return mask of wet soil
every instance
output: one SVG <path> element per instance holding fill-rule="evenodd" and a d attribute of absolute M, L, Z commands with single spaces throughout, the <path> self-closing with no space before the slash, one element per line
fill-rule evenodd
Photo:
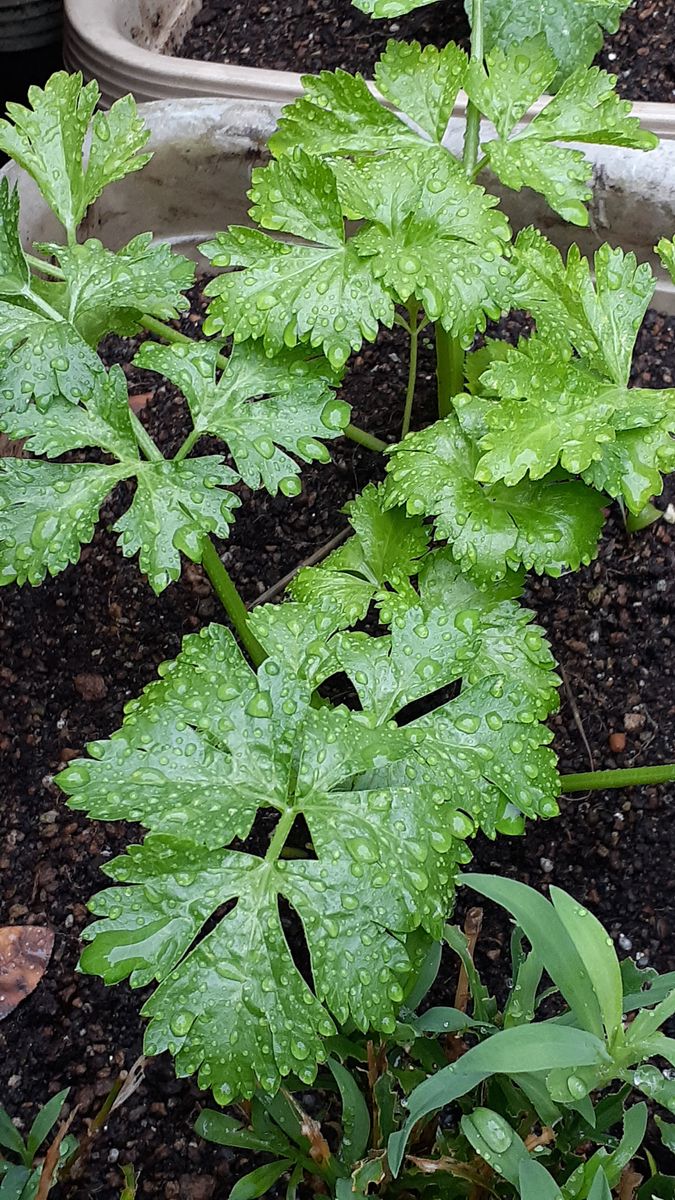
<path fill-rule="evenodd" d="M 26 1128 L 40 1104 L 62 1087 L 71 1086 L 70 1103 L 80 1105 L 73 1131 L 82 1132 L 122 1069 L 128 1069 L 141 1052 L 143 991 L 132 992 L 126 984 L 107 990 L 98 979 L 76 974 L 80 931 L 87 922 L 86 901 L 103 883 L 98 868 L 138 835 L 134 827 L 88 820 L 67 810 L 52 776 L 91 739 L 106 737 L 119 725 L 124 703 L 154 677 L 158 663 L 177 654 L 182 636 L 221 616 L 201 568 L 187 564 L 180 581 L 156 599 L 133 563 L 121 557 L 110 530 L 124 499 L 117 493 L 104 509 L 102 524 L 78 563 L 38 589 L 6 588 L 0 594 L 0 751 L 1 755 L 0 924 L 45 924 L 56 930 L 55 952 L 39 988 L 0 1024 L 0 1101 Z M 563 771 L 597 768 L 667 761 L 675 756 L 675 680 L 673 676 L 675 529 L 666 520 L 629 539 L 616 510 L 611 512 L 599 557 L 590 567 L 560 580 L 533 580 L 528 600 L 547 630 L 565 677 L 561 711 L 551 722 Z M 476 868 L 509 873 L 540 888 L 553 881 L 590 905 L 607 925 L 620 950 L 663 971 L 675 969 L 674 843 L 673 786 L 563 799 L 560 819 L 531 825 L 523 839 L 476 842 Z M 140 1174 L 139 1195 L 182 1200 L 219 1200 L 252 1164 L 245 1156 L 202 1143 L 191 1130 L 198 1111 L 208 1100 L 190 1080 L 176 1080 L 167 1055 L 148 1063 L 145 1080 L 94 1143 L 81 1177 L 60 1194 L 72 1200 L 119 1200 L 122 1163 L 134 1162 Z M 248 603 L 345 525 L 340 507 L 382 469 L 378 459 L 344 439 L 332 444 L 332 465 L 306 469 L 303 496 L 293 500 L 257 493 L 242 507 L 230 541 L 221 547 L 223 558 Z M 393 441 L 401 418 L 406 366 L 405 346 L 400 332 L 384 333 L 353 362 L 343 395 L 354 404 L 354 421 Z M 129 366 L 133 344 L 109 342 L 105 358 L 124 363 L 139 416 L 169 452 L 188 431 L 183 402 L 172 387 Z M 634 381 L 644 386 L 672 386 L 675 369 L 675 320 L 649 313 L 639 340 Z M 489 910 L 479 948 L 479 963 L 498 982 L 507 971 L 509 928 L 497 910 Z M 417 421 L 431 417 L 434 396 L 430 346 L 422 353 Z M 433 999 L 451 1003 L 451 968 L 444 965 Z M 196 332 L 201 301 L 195 296 L 195 311 L 181 326 Z M 675 481 L 670 481 L 660 505 L 675 499 Z M 459 916 L 472 898 L 460 896 Z"/>
<path fill-rule="evenodd" d="M 313 73 L 323 69 L 343 69 L 369 75 L 390 37 L 442 46 L 453 39 L 466 47 L 469 30 L 463 0 L 447 0 L 420 8 L 402 17 L 375 21 L 352 6 L 348 0 L 250 0 L 207 0 L 175 53 L 191 59 L 229 63 L 260 68 Z M 675 7 L 670 0 L 636 0 L 623 15 L 618 32 L 607 37 L 596 62 L 617 75 L 619 93 L 630 99 L 669 102 L 675 100 Z"/>

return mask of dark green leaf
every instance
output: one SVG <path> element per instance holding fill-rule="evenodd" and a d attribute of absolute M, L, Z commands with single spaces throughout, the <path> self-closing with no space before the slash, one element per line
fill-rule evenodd
<path fill-rule="evenodd" d="M 516 1186 L 519 1182 L 521 1167 L 530 1161 L 528 1152 L 522 1140 L 501 1114 L 482 1107 L 476 1107 L 471 1113 L 461 1117 L 461 1130 L 473 1148 L 494 1171 Z"/>
<path fill-rule="evenodd" d="M 277 1181 L 292 1165 L 291 1160 L 283 1159 L 267 1164 L 256 1169 L 239 1179 L 229 1194 L 229 1200 L 255 1200 L 259 1197 L 266 1195 L 268 1191 Z"/>
<path fill-rule="evenodd" d="M 32 1125 L 28 1135 L 26 1144 L 28 1153 L 32 1161 L 53 1128 L 61 1113 L 70 1089 L 66 1088 L 54 1096 L 41 1108 Z"/>
<path fill-rule="evenodd" d="M 342 1133 L 340 1155 L 347 1166 L 361 1159 L 368 1147 L 371 1127 L 369 1111 L 364 1096 L 352 1072 L 347 1069 L 334 1059 L 328 1058 L 327 1064 L 337 1083 L 342 1103 L 341 1127 Z"/>
<path fill-rule="evenodd" d="M 30 273 L 22 247 L 19 232 L 19 189 L 15 187 L 10 190 L 9 180 L 5 178 L 0 181 L 0 295 L 12 295 L 25 294 L 28 289 Z"/>

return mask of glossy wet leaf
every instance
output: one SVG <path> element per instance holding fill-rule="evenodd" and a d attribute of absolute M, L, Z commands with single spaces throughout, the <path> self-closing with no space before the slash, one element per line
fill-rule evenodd
<path fill-rule="evenodd" d="M 270 148 L 276 156 L 293 150 L 298 146 L 315 155 L 359 155 L 411 147 L 424 148 L 423 137 L 375 97 L 362 77 L 338 70 L 302 77 L 304 94 L 282 111 L 278 129 L 270 140 Z M 398 110 L 416 122 L 426 136 L 440 144 L 466 72 L 466 54 L 451 42 L 442 50 L 430 45 L 422 49 L 418 43 L 390 40 L 375 67 L 375 80 L 380 93 Z"/>
<path fill-rule="evenodd" d="M 241 478 L 253 489 L 264 485 L 270 493 L 296 494 L 299 489 L 300 466 L 286 451 L 305 462 L 330 460 L 329 452 L 318 440 L 338 437 L 349 420 L 350 407 L 333 394 L 338 378 L 323 357 L 300 349 L 282 351 L 270 358 L 259 343 L 235 346 L 225 368 L 217 381 L 218 345 L 206 343 L 164 346 L 146 341 L 134 360 L 138 366 L 159 372 L 174 382 L 187 398 L 195 431 L 216 435 L 228 444 Z"/>
<path fill-rule="evenodd" d="M 524 1071 L 544 1071 L 559 1067 L 571 1068 L 606 1061 L 606 1052 L 600 1039 L 585 1031 L 569 1027 L 549 1025 L 545 1039 L 535 1025 L 524 1025 L 499 1032 L 467 1051 L 457 1062 L 443 1069 L 417 1086 L 408 1098 L 408 1118 L 402 1130 L 390 1137 L 388 1149 L 390 1167 L 395 1176 L 399 1172 L 408 1139 L 417 1122 L 435 1110 L 442 1108 L 464 1095 L 494 1073 L 515 1076 Z"/>
<path fill-rule="evenodd" d="M 523 481 L 513 488 L 499 482 L 485 487 L 473 477 L 481 454 L 454 415 L 410 436 L 392 450 L 386 489 L 390 504 L 404 505 L 411 515 L 433 516 L 438 537 L 446 538 L 458 564 L 485 586 L 522 567 L 557 576 L 567 567 L 575 569 L 594 558 L 603 521 L 602 498 L 584 484 L 569 480 Z"/>
<path fill-rule="evenodd" d="M 194 283 L 195 266 L 191 261 L 177 254 L 166 243 L 152 244 L 152 233 L 137 236 L 115 253 L 107 249 L 95 238 L 67 247 L 48 245 L 40 247 L 44 253 L 55 257 L 65 277 L 65 284 L 43 285 L 44 296 L 55 306 L 62 303 L 70 320 L 89 344 L 95 346 L 105 334 L 112 331 L 128 336 L 137 331 L 139 318 L 145 313 L 168 322 L 190 306 L 183 293 Z"/>
<path fill-rule="evenodd" d="M 646 150 L 653 149 L 659 142 L 654 135 L 641 129 L 638 119 L 630 115 L 632 105 L 615 94 L 613 77 L 595 67 L 588 70 L 580 68 L 564 81 L 559 91 L 531 121 L 513 135 L 515 127 L 530 106 L 550 85 L 556 73 L 556 61 L 543 32 L 510 46 L 505 50 L 498 46 L 487 53 L 485 70 L 481 64 L 472 63 L 467 74 L 467 92 L 483 114 L 493 121 L 498 131 L 498 139 L 483 143 L 482 148 L 493 171 L 506 186 L 517 191 L 526 186 L 542 193 L 551 207 L 566 220 L 581 226 L 589 224 L 586 205 L 591 196 L 592 165 L 581 150 L 561 146 L 560 142 L 611 144 Z"/>
<path fill-rule="evenodd" d="M 391 298 L 373 273 L 371 260 L 359 254 L 354 239 L 346 239 L 334 175 L 324 163 L 301 152 L 255 172 L 252 191 L 256 212 L 267 227 L 309 239 L 307 244 L 292 244 L 272 238 L 258 230 L 234 226 L 201 248 L 214 266 L 243 267 L 241 271 L 224 273 L 212 280 L 205 291 L 212 299 L 204 332 L 233 334 L 236 342 L 261 337 L 266 350 L 273 353 L 304 340 L 324 351 L 334 369 L 341 368 L 352 350 L 357 350 L 364 340 L 373 341 L 380 323 L 390 326 L 395 315 Z M 321 229 L 321 239 L 313 240 Z"/>
<path fill-rule="evenodd" d="M 573 900 L 567 893 L 556 887 L 551 887 L 550 894 L 554 908 L 583 960 L 599 1004 L 608 1044 L 620 1039 L 622 1034 L 622 1010 L 623 991 L 619 964 L 613 942 L 607 931 L 590 911 Z"/>
<path fill-rule="evenodd" d="M 325 1053 L 322 1040 L 333 1031 L 332 1018 L 392 1032 L 410 968 L 405 935 L 420 926 L 440 937 L 458 860 L 467 858 L 462 840 L 473 828 L 465 816 L 455 821 L 458 799 L 428 776 L 418 750 L 424 735 L 383 722 L 381 710 L 312 707 L 311 696 L 318 682 L 341 669 L 333 646 L 336 618 L 329 612 L 289 604 L 258 609 L 251 617 L 253 632 L 270 654 L 256 675 L 245 662 L 228 630 L 215 626 L 187 639 L 182 653 L 128 710 L 122 730 L 59 776 L 72 804 L 98 818 L 136 820 L 153 830 L 145 843 L 106 868 L 122 885 L 95 898 L 94 910 L 104 919 L 91 929 L 82 967 L 115 982 L 128 974 L 139 987 L 156 977 L 163 982 L 144 1007 L 151 1020 L 145 1047 L 150 1054 L 171 1048 L 180 1074 L 197 1072 L 219 1099 L 251 1094 L 258 1084 L 271 1091 L 289 1071 L 309 1083 Z M 280 816 L 286 836 L 297 814 L 305 819 L 316 858 L 277 859 L 280 845 L 264 860 L 241 850 L 224 850 L 233 839 L 246 837 L 258 808 Z M 278 896 L 284 896 L 303 922 L 312 965 L 313 993 L 294 966 L 279 919 Z M 195 942 L 205 921 L 223 904 L 237 902 L 203 940 Z M 420 674 L 413 689 L 418 696 L 433 687 Z"/>
<path fill-rule="evenodd" d="M 97 354 L 87 344 L 74 327 L 65 321 L 50 320 L 19 306 L 0 301 L 0 412 L 11 410 L 23 411 L 33 399 L 39 408 L 45 408 L 53 398 L 61 398 L 73 405 L 89 399 L 104 375 L 104 368 Z"/>
<path fill-rule="evenodd" d="M 132 473 L 133 469 L 128 463 L 112 466 L 90 463 L 64 465 L 34 460 L 5 458 L 0 460 L 0 585 L 16 582 L 38 584 L 48 575 L 54 575 L 79 559 L 82 544 L 91 541 L 102 503 L 117 482 Z"/>
<path fill-rule="evenodd" d="M 103 373 L 86 405 L 75 405 L 61 398 L 54 398 L 44 411 L 32 405 L 21 411 L 9 411 L 0 418 L 0 429 L 12 439 L 26 439 L 26 449 L 36 454 L 52 458 L 72 450 L 85 447 L 97 447 L 122 460 L 131 461 L 138 458 L 138 446 L 132 430 L 128 400 L 126 379 L 120 367 L 114 366 L 109 374 Z"/>
<path fill-rule="evenodd" d="M 484 13 L 484 35 L 487 50 L 497 46 L 504 50 L 538 33 L 544 34 L 558 64 L 558 71 L 550 87 L 556 91 L 565 79 L 580 67 L 589 67 L 603 41 L 603 29 L 615 33 L 626 4 L 625 0 L 600 0 L 596 3 L 580 3 L 576 0 L 560 0 L 544 4 L 539 0 L 485 0 Z"/>
<path fill-rule="evenodd" d="M 309 603 L 320 603 L 326 599 L 339 610 L 345 624 L 352 624 L 364 617 L 374 597 L 386 584 L 403 585 L 419 568 L 419 561 L 427 550 L 429 532 L 420 519 L 408 517 L 402 509 L 385 509 L 383 488 L 370 483 L 365 490 L 345 507 L 354 533 L 341 547 L 331 553 L 319 567 L 301 569 L 289 589 L 295 599 Z"/>
<path fill-rule="evenodd" d="M 45 199 L 67 230 L 74 231 L 83 218 L 89 206 L 101 193 L 107 184 L 141 168 L 150 156 L 140 153 L 150 134 L 138 115 L 135 102 L 130 95 L 118 100 L 108 112 L 94 112 L 101 96 L 95 80 L 83 86 L 82 75 L 60 72 L 51 76 L 43 89 L 35 86 L 28 90 L 29 107 L 13 102 L 7 105 L 8 120 L 0 120 L 0 148 L 32 176 Z M 91 146 L 84 166 L 84 146 L 88 131 L 91 131 Z"/>
<path fill-rule="evenodd" d="M 524 1163 L 529 1161 L 529 1155 L 524 1143 L 505 1118 L 498 1112 L 480 1106 L 461 1118 L 461 1130 L 473 1148 L 480 1156 L 496 1173 L 515 1185 L 519 1183 L 520 1171 Z"/>
<path fill-rule="evenodd" d="M 375 18 L 391 18 L 405 15 L 410 12 L 427 5 L 434 0 L 352 0 L 353 5 L 363 12 Z"/>
<path fill-rule="evenodd" d="M 511 268 L 502 254 L 510 236 L 507 220 L 495 207 L 496 199 L 468 180 L 461 166 L 451 155 L 433 148 L 427 152 L 398 153 L 354 163 L 342 162 L 335 165 L 345 212 L 368 222 L 355 239 L 360 253 L 372 256 L 372 269 L 401 304 L 416 296 L 431 320 L 440 320 L 444 328 L 468 347 L 477 329 L 484 330 L 487 317 L 495 318 L 511 306 Z"/>
<path fill-rule="evenodd" d="M 220 455 L 182 461 L 142 462 L 134 468 L 137 486 L 131 506 L 113 527 L 120 535 L 119 544 L 125 556 L 131 557 L 139 552 L 139 565 L 157 595 L 181 574 L 180 551 L 194 562 L 201 562 L 205 535 L 212 533 L 227 539 L 235 510 L 242 501 L 228 489 L 239 477 L 223 463 Z"/>
<path fill-rule="evenodd" d="M 18 228 L 19 216 L 19 195 L 16 187 L 10 189 L 9 180 L 5 178 L 0 181 L 0 296 L 20 294 L 27 289 L 30 273 L 22 247 Z"/>

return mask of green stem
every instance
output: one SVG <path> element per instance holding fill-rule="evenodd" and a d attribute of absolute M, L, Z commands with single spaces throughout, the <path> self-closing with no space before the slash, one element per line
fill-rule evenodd
<path fill-rule="evenodd" d="M 194 428 L 188 435 L 174 456 L 173 461 L 178 462 L 185 459 L 201 436 L 202 431 Z"/>
<path fill-rule="evenodd" d="M 435 325 L 436 363 L 438 410 L 439 417 L 446 417 L 452 410 L 452 397 L 462 392 L 464 387 L 464 353 L 458 340 L 453 338 L 442 326 L 438 320 Z"/>
<path fill-rule="evenodd" d="M 407 389 L 401 431 L 401 438 L 405 437 L 409 431 L 415 390 L 417 370 L 419 329 L 418 324 L 418 304 L 412 299 L 408 305 L 409 319 L 410 345 L 409 367 Z"/>
<path fill-rule="evenodd" d="M 154 441 L 143 425 L 139 418 L 130 407 L 129 414 L 131 423 L 135 438 L 146 459 L 153 462 L 159 462 L 164 460 L 164 457 Z"/>
<path fill-rule="evenodd" d="M 262 663 L 267 655 L 253 634 L 248 623 L 248 613 L 243 601 L 219 556 L 212 540 L 207 535 L 203 542 L 202 565 L 241 642 L 256 667 Z"/>
<path fill-rule="evenodd" d="M 46 275 L 50 275 L 57 280 L 64 281 L 64 273 L 59 267 L 35 256 L 27 253 L 25 257 L 30 266 Z"/>
<path fill-rule="evenodd" d="M 473 102 L 469 101 L 467 110 L 463 156 L 463 164 L 467 175 L 471 178 L 474 173 L 478 159 L 481 113 Z M 470 60 L 482 65 L 484 57 L 483 18 L 483 0 L 472 0 L 471 7 L 471 49 Z"/>
<path fill-rule="evenodd" d="M 31 291 L 29 287 L 25 287 L 22 293 L 34 306 L 52 320 L 59 322 L 65 322 L 64 316 L 38 295 Z"/>
<path fill-rule="evenodd" d="M 279 857 L 289 834 L 297 814 L 293 809 L 282 814 L 277 824 L 265 855 L 265 861 L 270 862 L 275 862 Z"/>
<path fill-rule="evenodd" d="M 564 793 L 622 788 L 637 786 L 653 785 L 675 781 L 675 763 L 638 768 L 614 769 L 561 776 L 562 789 Z"/>
<path fill-rule="evenodd" d="M 143 328 L 170 343 L 195 344 L 193 339 L 170 326 L 150 316 L 144 315 L 139 322 Z M 348 424 L 343 431 L 344 435 L 353 441 L 373 451 L 380 452 L 387 448 L 387 443 L 352 424 Z M 228 361 L 224 355 L 218 355 L 216 361 L 221 370 L 227 367 Z"/>

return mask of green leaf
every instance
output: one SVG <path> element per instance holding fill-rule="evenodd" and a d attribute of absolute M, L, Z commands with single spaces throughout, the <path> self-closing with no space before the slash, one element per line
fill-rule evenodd
<path fill-rule="evenodd" d="M 296 152 L 298 147 L 309 154 L 322 155 L 378 152 L 421 144 L 421 136 L 403 122 L 397 115 L 378 101 L 360 74 L 352 75 L 338 69 L 334 72 L 324 71 L 315 76 L 302 75 L 303 95 L 282 110 L 277 129 L 268 145 L 275 156 Z"/>
<path fill-rule="evenodd" d="M 559 142 L 611 144 L 646 150 L 655 148 L 659 140 L 652 134 L 640 129 L 639 120 L 630 116 L 631 104 L 619 98 L 614 89 L 615 78 L 597 68 L 576 70 L 562 85 L 558 94 L 523 128 L 513 136 L 509 136 L 532 103 L 550 85 L 556 70 L 555 58 L 548 47 L 544 32 L 502 49 L 498 46 L 487 53 L 486 60 L 487 70 L 473 62 L 468 71 L 466 85 L 468 95 L 497 128 L 498 139 L 484 143 L 482 147 L 493 170 L 506 186 L 519 192 L 524 185 L 542 193 L 551 207 L 567 220 L 578 225 L 588 225 L 586 203 L 591 197 L 592 165 L 580 150 L 563 148 Z"/>
<path fill-rule="evenodd" d="M 222 1104 L 236 1095 L 250 1096 L 258 1085 L 271 1092 L 290 1071 L 309 1083 L 325 1053 L 322 1039 L 335 1032 L 329 1009 L 341 1024 L 351 1018 L 358 1028 L 393 1032 L 411 966 L 405 936 L 420 927 L 439 938 L 469 822 L 454 831 L 457 797 L 428 780 L 417 752 L 420 737 L 392 724 L 377 725 L 377 712 L 312 706 L 316 683 L 341 669 L 333 650 L 335 614 L 288 603 L 257 610 L 251 628 L 270 656 L 255 674 L 246 664 L 230 632 L 216 625 L 186 640 L 184 651 L 128 710 L 121 732 L 89 748 L 92 758 L 72 764 L 58 779 L 74 806 L 104 820 L 137 820 L 154 832 L 106 871 L 122 884 L 98 896 L 92 906 L 103 919 L 89 931 L 82 967 L 113 982 L 129 974 L 135 987 L 162 980 L 143 1010 L 151 1018 L 145 1049 L 153 1055 L 170 1046 L 180 1075 L 197 1071 Z M 310 956 L 313 991 L 294 965 L 280 921 L 279 896 L 287 900 L 303 924 Z M 225 847 L 235 838 L 245 839 L 258 808 L 279 819 L 265 858 Z M 306 821 L 315 857 L 277 858 L 298 816 Z M 230 901 L 237 901 L 200 941 L 203 923 Z"/>
<path fill-rule="evenodd" d="M 345 507 L 355 534 L 342 546 L 331 553 L 319 567 L 302 569 L 291 584 L 290 591 L 294 599 L 308 603 L 321 603 L 325 598 L 337 607 L 345 624 L 349 625 L 364 617 L 378 590 L 388 584 L 395 586 L 402 584 L 419 569 L 419 561 L 427 550 L 429 532 L 418 518 L 407 517 L 402 509 L 385 509 L 383 488 L 370 483 L 365 490 Z"/>
<path fill-rule="evenodd" d="M 37 1172 L 33 1173 L 25 1167 L 21 1166 L 10 1165 L 0 1182 L 0 1200 L 25 1200 L 24 1188 L 32 1182 L 37 1183 Z"/>
<path fill-rule="evenodd" d="M 21 1136 L 6 1110 L 0 1104 L 0 1146 L 11 1151 L 17 1155 L 24 1161 L 27 1156 L 27 1149 Z"/>
<path fill-rule="evenodd" d="M 50 1099 L 40 1110 L 33 1123 L 29 1132 L 26 1145 L 31 1162 L 53 1128 L 60 1115 L 61 1111 L 71 1089 L 66 1088 Z"/>
<path fill-rule="evenodd" d="M 138 551 L 140 566 L 155 594 L 160 594 L 170 582 L 179 578 L 181 571 L 180 551 L 194 562 L 201 563 L 205 535 L 212 533 L 221 538 L 227 538 L 234 511 L 241 503 L 239 497 L 225 489 L 239 478 L 230 468 L 224 465 L 220 456 L 211 456 L 181 461 L 143 462 L 135 468 L 137 487 L 131 506 L 113 527 L 120 535 L 119 544 L 125 557 L 133 557 Z"/>
<path fill-rule="evenodd" d="M 507 218 L 495 208 L 496 199 L 468 180 L 460 164 L 447 152 L 433 149 L 422 153 L 406 152 L 352 163 L 344 161 L 335 164 L 343 205 L 349 216 L 362 218 L 369 222 L 354 239 L 360 254 L 372 256 L 371 268 L 401 304 L 414 295 L 423 305 L 429 320 L 440 320 L 446 330 L 468 348 L 477 329 L 484 330 L 487 317 L 495 318 L 511 307 L 511 267 L 502 255 L 510 234 Z"/>
<path fill-rule="evenodd" d="M 599 1037 L 603 1037 L 603 1026 L 600 1009 L 592 975 L 581 956 L 581 952 L 551 903 L 533 889 L 515 880 L 480 874 L 463 875 L 463 881 L 476 891 L 506 908 L 517 921 L 546 970 L 572 1010 L 580 1026 Z M 529 1063 L 528 1070 L 537 1069 Z"/>
<path fill-rule="evenodd" d="M 101 193 L 106 185 L 144 166 L 150 157 L 139 153 L 150 135 L 138 115 L 134 99 L 129 95 L 116 102 L 108 112 L 95 112 L 100 94 L 95 80 L 83 86 L 82 75 L 60 72 L 51 76 L 44 88 L 30 87 L 28 95 L 31 108 L 12 102 L 6 106 L 11 121 L 0 121 L 0 148 L 32 176 L 46 201 L 69 232 L 73 233 L 82 220 L 89 206 Z M 91 139 L 86 168 L 83 163 L 85 140 L 91 130 Z"/>
<path fill-rule="evenodd" d="M 471 578 L 461 573 L 448 548 L 434 551 L 424 559 L 419 576 L 419 596 L 412 587 L 396 597 L 379 597 L 382 620 L 387 609 L 387 618 L 420 605 L 425 614 L 442 608 L 451 625 L 464 635 L 463 650 L 465 686 L 480 682 L 483 678 L 500 674 L 517 683 L 532 705 L 538 719 L 556 710 L 559 679 L 554 672 L 555 661 L 543 631 L 532 623 L 533 614 L 510 598 L 523 587 L 520 578 L 514 574 L 486 590 L 478 588 Z"/>
<path fill-rule="evenodd" d="M 464 1115 L 461 1119 L 461 1130 L 475 1151 L 488 1163 L 491 1168 L 514 1185 L 518 1185 L 522 1166 L 530 1161 L 530 1157 L 523 1141 L 504 1118 L 498 1113 L 485 1107 L 477 1107 L 469 1114 Z"/>
<path fill-rule="evenodd" d="M 374 18 L 391 18 L 405 15 L 434 1 L 432 0 L 351 0 L 355 7 Z"/>
<path fill-rule="evenodd" d="M 552 885 L 550 892 L 552 903 L 557 914 L 568 933 L 584 963 L 598 1001 L 608 1043 L 614 1044 L 622 1035 L 623 989 L 619 964 L 612 939 L 599 921 L 590 911 L 573 900 L 569 894 Z"/>
<path fill-rule="evenodd" d="M 66 292 L 69 319 L 89 344 L 95 346 L 106 333 L 114 331 L 123 335 L 130 335 L 137 331 L 140 317 L 145 313 L 168 322 L 190 306 L 183 293 L 194 283 L 195 266 L 191 261 L 174 253 L 168 243 L 152 244 L 152 233 L 137 236 L 115 253 L 105 248 L 98 239 L 90 239 L 83 243 L 65 247 L 49 244 L 40 247 L 43 252 L 56 258 L 65 276 L 65 284 L 43 285 L 45 297 L 51 301 L 50 289 Z"/>
<path fill-rule="evenodd" d="M 69 564 L 78 561 L 82 544 L 91 541 L 102 503 L 117 482 L 132 473 L 134 466 L 127 463 L 113 466 L 89 463 L 67 465 L 20 459 L 3 458 L 0 462 L 0 585 L 16 582 L 38 584 L 49 574 L 56 575 Z"/>
<path fill-rule="evenodd" d="M 255 1169 L 239 1179 L 229 1194 L 229 1200 L 254 1200 L 267 1194 L 277 1181 L 292 1165 L 291 1160 L 285 1159 L 275 1161 Z"/>
<path fill-rule="evenodd" d="M 500 482 L 484 488 L 474 477 L 480 454 L 454 415 L 420 432 L 410 435 L 391 451 L 386 488 L 388 503 L 405 506 L 409 515 L 434 517 L 438 537 L 447 539 L 458 564 L 483 585 L 500 580 L 521 566 L 557 577 L 567 567 L 574 569 L 594 558 L 603 521 L 601 498 L 585 485 L 572 481 L 521 482 L 517 487 L 508 487 Z"/>
<path fill-rule="evenodd" d="M 646 1104 L 640 1103 L 631 1107 L 625 1114 L 621 1139 L 615 1149 L 610 1153 L 602 1146 L 588 1159 L 579 1165 L 566 1182 L 566 1193 L 573 1196 L 586 1194 L 590 1200 L 593 1196 L 599 1200 L 611 1200 L 611 1192 L 619 1183 L 622 1173 L 634 1157 L 642 1144 L 646 1130 L 648 1113 Z"/>
<path fill-rule="evenodd" d="M 286 1137 L 270 1123 L 269 1131 L 262 1135 L 246 1128 L 237 1120 L 223 1113 L 203 1108 L 195 1124 L 195 1132 L 207 1141 L 232 1148 L 240 1148 L 269 1153 L 288 1153 L 290 1145 Z"/>
<path fill-rule="evenodd" d="M 659 424 L 645 429 L 634 429 L 618 432 L 614 441 L 604 446 L 599 460 L 592 462 L 583 473 L 584 480 L 600 491 L 614 497 L 622 497 L 631 513 L 640 514 L 653 496 L 659 495 L 663 488 L 663 476 L 675 470 L 675 443 L 669 431 L 675 427 L 675 420 L 671 418 Z M 649 524 L 657 517 L 652 512 Z"/>
<path fill-rule="evenodd" d="M 39 408 L 45 408 L 52 399 L 60 397 L 72 404 L 77 404 L 90 398 L 99 385 L 104 373 L 104 368 L 98 356 L 70 324 L 46 319 L 25 308 L 0 302 L 0 411 L 24 410 L 33 398 Z"/>
<path fill-rule="evenodd" d="M 543 971 L 543 965 L 535 952 L 531 951 L 519 965 L 503 1016 L 504 1028 L 530 1022 L 534 1019 L 535 1010 L 537 1006 L 537 995 Z"/>
<path fill-rule="evenodd" d="M 673 281 L 675 283 L 675 237 L 669 240 L 664 237 L 660 239 L 655 248 L 663 265 Z"/>
<path fill-rule="evenodd" d="M 379 321 L 390 327 L 394 314 L 393 302 L 373 273 L 371 260 L 360 255 L 354 239 L 346 240 L 338 201 L 336 180 L 329 167 L 299 151 L 292 160 L 288 158 L 256 172 L 251 194 L 267 226 L 311 239 L 317 220 L 324 231 L 321 241 L 291 245 L 246 227 L 232 227 L 201 248 L 215 266 L 239 266 L 245 269 L 220 275 L 211 281 L 205 292 L 214 298 L 204 328 L 206 333 L 232 333 L 236 341 L 262 337 L 266 351 L 273 353 L 304 340 L 322 347 L 334 369 L 341 368 L 351 351 L 376 337 Z"/>
<path fill-rule="evenodd" d="M 5 178 L 0 181 L 0 295 L 11 295 L 25 293 L 29 284 L 30 273 L 22 247 L 19 232 L 19 195 L 17 186 L 10 190 L 9 180 Z"/>
<path fill-rule="evenodd" d="M 327 1064 L 337 1083 L 342 1103 L 341 1125 L 342 1133 L 340 1154 L 347 1165 L 356 1162 L 363 1157 L 368 1148 L 371 1126 L 369 1111 L 362 1092 L 352 1073 L 333 1058 L 328 1058 Z"/>
<path fill-rule="evenodd" d="M 660 1132 L 663 1145 L 672 1153 L 675 1153 L 675 1124 L 666 1121 L 657 1115 L 655 1118 L 655 1122 Z"/>
<path fill-rule="evenodd" d="M 257 343 L 249 343 L 243 348 L 236 345 L 217 383 L 216 374 L 219 345 L 199 342 L 193 346 L 145 342 L 135 358 L 135 365 L 159 372 L 174 382 L 186 396 L 196 432 L 213 434 L 227 443 L 240 476 L 253 489 L 264 485 L 273 496 L 280 489 L 287 494 L 298 494 L 300 467 L 284 450 L 289 451 L 304 461 L 330 461 L 328 450 L 315 439 L 339 437 L 350 416 L 349 406 L 335 397 L 332 389 L 339 382 L 326 360 L 303 349 L 284 350 L 271 359 Z"/>
<path fill-rule="evenodd" d="M 441 143 L 454 108 L 460 88 L 464 86 L 467 63 L 467 56 L 455 43 L 450 42 L 442 49 L 429 45 L 422 48 L 418 42 L 401 42 L 391 39 L 375 67 L 375 81 L 381 94 L 399 110 L 411 118 L 434 142 Z M 344 148 L 339 146 L 338 153 Z"/>
<path fill-rule="evenodd" d="M 576 0 L 559 0 L 554 7 L 543 7 L 539 0 L 484 0 L 484 33 L 486 48 L 490 50 L 497 45 L 507 51 L 516 43 L 543 32 L 560 68 L 552 84 L 554 90 L 579 67 L 588 67 L 601 47 L 603 40 L 603 28 L 611 32 L 616 32 L 621 14 L 626 5 L 625 0 L 599 0 L 595 3 L 580 3 Z"/>
<path fill-rule="evenodd" d="M 430 1113 L 444 1107 L 465 1094 L 493 1074 L 516 1076 L 523 1071 L 544 1071 L 559 1067 L 576 1067 L 606 1061 L 606 1053 L 602 1042 L 588 1032 L 569 1027 L 549 1025 L 544 1036 L 541 1029 L 533 1025 L 525 1025 L 501 1031 L 470 1049 L 458 1062 L 443 1069 L 417 1086 L 408 1098 L 408 1118 L 402 1131 L 390 1137 L 388 1152 L 390 1168 L 395 1177 L 399 1172 L 408 1139 L 416 1123 Z"/>
<path fill-rule="evenodd" d="M 75 449 L 92 446 L 98 447 L 122 460 L 138 460 L 138 446 L 132 430 L 125 375 L 119 366 L 114 366 L 108 375 L 104 372 L 96 389 L 84 407 L 75 405 L 59 398 L 53 399 L 45 411 L 29 405 L 23 412 L 10 411 L 0 418 L 0 429 L 12 439 L 26 438 L 26 450 L 52 458 Z"/>
<path fill-rule="evenodd" d="M 563 1200 L 562 1194 L 557 1184 L 545 1167 L 528 1156 L 527 1160 L 521 1161 L 519 1173 L 520 1200 Z"/>

